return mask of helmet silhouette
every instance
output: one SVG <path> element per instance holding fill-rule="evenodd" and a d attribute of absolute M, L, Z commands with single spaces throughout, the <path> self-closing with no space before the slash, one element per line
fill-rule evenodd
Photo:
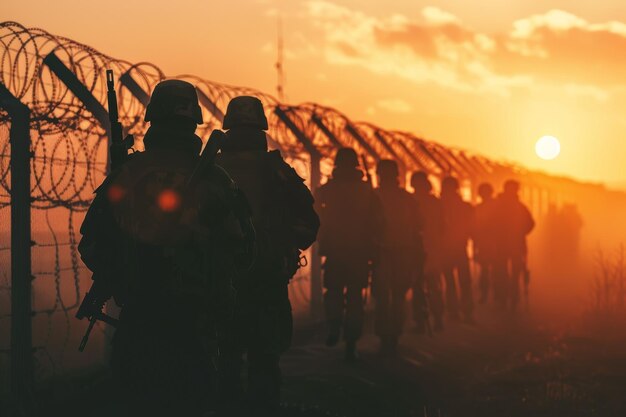
<path fill-rule="evenodd" d="M 345 147 L 339 149 L 336 154 L 334 163 L 335 167 L 350 168 L 356 168 L 359 164 L 357 155 L 355 150 L 349 147 Z"/>
<path fill-rule="evenodd" d="M 158 83 L 154 89 L 147 108 L 144 120 L 148 122 L 153 122 L 156 120 L 170 119 L 174 117 L 184 117 L 192 120 L 197 124 L 203 123 L 202 113 L 198 101 L 198 95 L 194 86 L 190 83 L 180 80 L 166 80 Z"/>
<path fill-rule="evenodd" d="M 264 111 L 262 102 L 258 98 L 250 96 L 239 96 L 234 98 L 229 102 L 223 123 L 223 129 L 227 130 L 236 127 L 240 127 L 244 126 L 256 128 L 263 130 L 268 130 L 268 123 Z"/>
<path fill-rule="evenodd" d="M 494 190 L 492 185 L 488 183 L 481 183 L 478 188 L 478 195 L 482 197 L 483 199 L 487 198 L 491 198 L 493 196 Z"/>
<path fill-rule="evenodd" d="M 399 175 L 399 171 L 398 164 L 394 160 L 387 159 L 381 160 L 378 164 L 377 169 L 377 173 L 382 180 L 397 180 Z"/>

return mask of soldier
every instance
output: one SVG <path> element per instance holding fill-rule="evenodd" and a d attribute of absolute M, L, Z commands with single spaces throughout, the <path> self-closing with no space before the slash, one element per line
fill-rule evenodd
<path fill-rule="evenodd" d="M 324 297 L 326 316 L 329 327 L 327 346 L 335 346 L 339 341 L 342 322 L 344 331 L 343 335 L 346 342 L 345 360 L 354 360 L 356 356 L 356 343 L 361 334 L 363 323 L 363 292 L 368 286 L 369 264 L 375 259 L 376 245 L 380 237 L 382 218 L 380 203 L 368 182 L 363 181 L 363 173 L 358 167 L 357 153 L 352 148 L 342 148 L 337 151 L 332 178 L 320 188 L 316 196 L 316 202 L 321 221 L 319 240 L 319 254 L 326 257 L 324 268 L 324 286 L 326 290 Z"/>
<path fill-rule="evenodd" d="M 442 241 L 445 229 L 443 210 L 440 200 L 432 194 L 432 185 L 426 173 L 421 171 L 413 174 L 411 178 L 411 183 L 418 206 L 420 218 L 424 221 L 422 234 L 424 243 L 425 259 L 424 265 L 418 272 L 419 274 L 413 285 L 413 311 L 418 333 L 424 333 L 426 329 L 426 320 L 428 320 L 428 309 L 432 313 L 434 320 L 434 331 L 443 331 L 443 311 L 444 307 L 441 283 L 443 248 Z M 426 290 L 427 297 L 423 296 Z"/>
<path fill-rule="evenodd" d="M 416 215 L 418 209 L 414 198 L 399 185 L 399 170 L 396 162 L 392 160 L 381 160 L 378 165 L 377 172 L 379 179 L 379 187 L 376 192 L 381 202 L 385 221 L 385 225 L 380 245 L 379 259 L 375 262 L 372 286 L 373 292 L 376 299 L 376 332 L 381 341 L 380 350 L 381 355 L 395 355 L 397 349 L 398 339 L 402 332 L 404 317 L 405 296 L 411 285 L 423 256 L 420 231 L 420 220 Z"/>
<path fill-rule="evenodd" d="M 496 238 L 497 246 L 495 262 L 496 298 L 501 308 L 505 308 L 508 304 L 514 311 L 519 301 L 520 278 L 526 271 L 527 246 L 526 237 L 533 230 L 535 223 L 529 210 L 519 199 L 519 193 L 520 183 L 514 180 L 509 180 L 505 182 L 503 193 L 497 198 L 497 214 L 496 218 L 497 230 Z"/>
<path fill-rule="evenodd" d="M 455 177 L 445 177 L 442 182 L 441 200 L 444 212 L 445 230 L 443 242 L 445 255 L 443 262 L 443 269 L 446 282 L 446 309 L 451 319 L 456 320 L 460 319 L 459 307 L 462 311 L 464 320 L 469 323 L 473 322 L 473 303 L 471 279 L 467 249 L 467 245 L 471 234 L 473 221 L 473 207 L 468 203 L 463 201 L 459 193 L 459 183 Z M 460 290 L 460 308 L 456 279 Z"/>
<path fill-rule="evenodd" d="M 478 194 L 481 198 L 481 202 L 475 207 L 475 226 L 473 234 L 473 239 L 474 259 L 480 266 L 480 275 L 479 279 L 480 297 L 479 302 L 482 304 L 486 302 L 488 297 L 489 288 L 492 284 L 493 276 L 493 266 L 495 258 L 495 252 L 497 244 L 496 240 L 495 219 L 495 208 L 496 202 L 492 185 L 488 183 L 481 183 L 478 188 Z"/>
<path fill-rule="evenodd" d="M 112 296 L 121 308 L 119 323 L 112 342 L 112 368 L 128 415 L 181 415 L 198 416 L 207 411 L 214 377 L 210 359 L 216 352 L 216 341 L 232 300 L 230 279 L 235 266 L 235 258 L 242 242 L 242 230 L 234 219 L 234 189 L 228 177 L 211 163 L 205 166 L 199 165 L 202 140 L 194 133 L 202 118 L 195 86 L 181 80 L 166 80 L 156 85 L 144 117 L 151 124 L 144 138 L 145 152 L 135 154 L 118 169 L 110 174 L 96 191 L 96 196 L 81 227 L 82 239 L 78 248 L 86 265 L 93 271 L 97 298 L 100 306 Z"/>
<path fill-rule="evenodd" d="M 234 404 L 240 402 L 243 393 L 241 377 L 242 357 L 247 352 L 248 371 L 247 396 L 255 415 L 274 413 L 279 404 L 281 377 L 279 365 L 280 355 L 290 346 L 292 330 L 291 306 L 288 296 L 288 283 L 300 265 L 300 251 L 309 247 L 315 240 L 319 225 L 319 219 L 313 208 L 313 198 L 303 179 L 284 161 L 278 151 L 268 152 L 266 133 L 268 126 L 261 101 L 255 97 L 242 96 L 231 99 L 222 126 L 228 131 L 217 162 L 226 169 L 245 193 L 250 203 L 256 228 L 258 247 L 257 261 L 251 270 L 236 277 L 235 286 L 237 293 L 231 336 L 221 346 L 220 369 L 223 399 Z"/>

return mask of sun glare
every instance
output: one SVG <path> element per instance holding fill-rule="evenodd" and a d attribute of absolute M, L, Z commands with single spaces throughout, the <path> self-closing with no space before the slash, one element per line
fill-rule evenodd
<path fill-rule="evenodd" d="M 537 156 L 542 159 L 547 160 L 552 160 L 556 158 L 560 153 L 561 148 L 560 143 L 558 139 L 552 136 L 543 136 L 536 142 L 535 149 Z"/>

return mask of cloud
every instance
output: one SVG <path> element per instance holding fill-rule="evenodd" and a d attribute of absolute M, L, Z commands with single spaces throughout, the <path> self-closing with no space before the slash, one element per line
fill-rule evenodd
<path fill-rule="evenodd" d="M 378 108 L 385 110 L 392 113 L 409 113 L 413 110 L 413 106 L 405 100 L 392 98 L 390 99 L 383 99 L 379 100 L 376 104 Z"/>
<path fill-rule="evenodd" d="M 423 20 L 416 21 L 397 15 L 386 18 L 378 18 L 325 1 L 310 1 L 308 5 L 308 12 L 317 28 L 323 31 L 326 43 L 325 54 L 328 61 L 338 65 L 357 65 L 379 74 L 398 76 L 417 83 L 431 82 L 462 91 L 484 91 L 506 95 L 511 86 L 530 84 L 531 79 L 523 75 L 503 76 L 492 72 L 489 56 L 496 47 L 496 42 L 490 36 L 473 32 L 462 25 L 456 16 L 434 7 L 426 7 L 422 13 Z"/>
<path fill-rule="evenodd" d="M 590 85 L 570 84 L 566 84 L 564 87 L 565 92 L 569 95 L 573 97 L 590 98 L 597 100 L 599 102 L 604 102 L 608 100 L 610 95 L 609 92 L 594 86 Z"/>
<path fill-rule="evenodd" d="M 502 33 L 483 33 L 467 27 L 457 16 L 436 7 L 425 7 L 418 18 L 397 15 L 377 17 L 324 0 L 315 0 L 307 2 L 307 14 L 316 28 L 322 32 L 324 41 L 322 50 L 328 62 L 335 65 L 358 66 L 378 74 L 400 77 L 413 83 L 435 83 L 447 88 L 470 93 L 484 93 L 508 96 L 518 88 L 539 88 L 543 85 L 556 86 L 569 96 L 588 96 L 600 101 L 607 101 L 615 88 L 621 86 L 626 72 L 626 23 L 619 22 L 591 23 L 580 17 L 562 10 L 552 10 L 512 22 L 510 30 Z"/>

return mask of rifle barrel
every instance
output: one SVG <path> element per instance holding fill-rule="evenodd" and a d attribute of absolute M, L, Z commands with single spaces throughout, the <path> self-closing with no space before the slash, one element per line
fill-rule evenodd
<path fill-rule="evenodd" d="M 118 109 L 116 93 L 114 83 L 114 76 L 112 70 L 106 70 L 107 94 L 108 101 L 109 119 L 112 124 L 118 122 Z"/>

